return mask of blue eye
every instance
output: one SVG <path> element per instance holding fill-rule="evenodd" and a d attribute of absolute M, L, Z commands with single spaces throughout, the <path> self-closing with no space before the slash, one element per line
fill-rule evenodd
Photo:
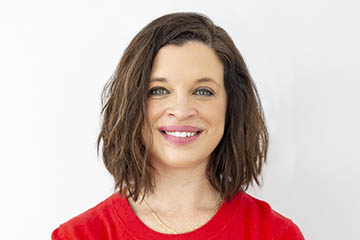
<path fill-rule="evenodd" d="M 201 96 L 212 96 L 215 94 L 211 91 L 206 89 L 199 89 L 195 91 L 195 93 Z"/>
<path fill-rule="evenodd" d="M 168 92 L 165 88 L 159 87 L 155 87 L 153 88 L 149 91 L 149 95 L 158 96 L 167 94 Z"/>

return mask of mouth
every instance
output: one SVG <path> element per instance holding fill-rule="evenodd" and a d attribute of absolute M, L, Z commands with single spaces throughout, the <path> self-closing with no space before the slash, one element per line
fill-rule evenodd
<path fill-rule="evenodd" d="M 158 129 L 158 130 L 165 140 L 172 144 L 178 145 L 182 145 L 189 144 L 197 140 L 204 130 L 200 128 L 191 126 L 163 126 Z"/>
<path fill-rule="evenodd" d="M 167 135 L 175 137 L 184 138 L 188 138 L 201 134 L 202 131 L 201 130 L 197 131 L 171 131 L 159 130 L 161 133 Z"/>

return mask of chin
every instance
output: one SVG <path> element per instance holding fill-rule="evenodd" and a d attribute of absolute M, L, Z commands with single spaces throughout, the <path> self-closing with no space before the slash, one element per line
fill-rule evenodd
<path fill-rule="evenodd" d="M 208 158 L 196 157 L 194 158 L 193 154 L 192 156 L 184 156 L 168 157 L 166 158 L 162 156 L 162 157 L 159 156 L 154 158 L 154 165 L 159 165 L 159 164 L 167 167 L 178 168 L 185 168 L 194 167 L 204 163 L 205 162 L 207 163 Z"/>

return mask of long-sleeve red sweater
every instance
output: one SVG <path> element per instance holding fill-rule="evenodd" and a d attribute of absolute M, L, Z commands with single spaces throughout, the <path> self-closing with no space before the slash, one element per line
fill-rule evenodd
<path fill-rule="evenodd" d="M 60 227 L 54 230 L 52 234 L 52 240 L 63 240 L 78 239 L 97 240 L 145 239 L 158 240 L 177 239 L 188 240 L 192 239 L 201 240 L 205 240 L 214 239 L 219 240 L 224 239 L 228 240 L 235 239 L 253 240 L 257 239 L 262 240 L 303 240 L 304 238 L 298 227 L 289 219 L 283 216 L 271 209 L 270 205 L 247 194 L 242 192 L 237 193 L 229 202 L 223 202 L 215 216 L 208 222 L 198 229 L 188 233 L 182 234 L 167 234 L 156 232 L 148 227 L 135 215 L 126 198 L 123 197 L 117 192 L 96 206 L 60 225 Z"/>

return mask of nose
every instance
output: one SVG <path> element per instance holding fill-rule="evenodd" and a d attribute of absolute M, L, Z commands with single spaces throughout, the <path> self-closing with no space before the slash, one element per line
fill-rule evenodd
<path fill-rule="evenodd" d="M 179 121 L 185 120 L 194 116 L 197 114 L 197 110 L 194 102 L 191 98 L 191 96 L 186 96 L 185 94 L 183 95 L 178 95 L 173 97 L 172 101 L 170 101 L 167 111 L 167 115 L 170 117 L 174 117 Z"/>

